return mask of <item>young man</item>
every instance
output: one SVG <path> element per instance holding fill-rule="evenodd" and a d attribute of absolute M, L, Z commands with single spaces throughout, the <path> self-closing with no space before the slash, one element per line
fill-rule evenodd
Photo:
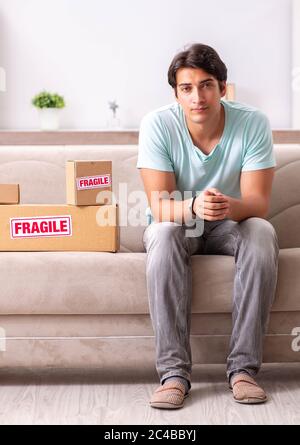
<path fill-rule="evenodd" d="M 190 328 L 192 283 L 191 270 L 191 254 L 217 254 L 234 256 L 236 265 L 233 300 L 233 326 L 227 365 L 227 377 L 235 401 L 242 403 L 262 403 L 268 398 L 253 378 L 261 366 L 263 337 L 266 331 L 271 307 L 274 298 L 277 278 L 278 246 L 276 234 L 272 226 L 265 218 L 267 216 L 275 164 L 272 142 L 272 134 L 267 118 L 257 109 L 237 103 L 221 100 L 226 91 L 227 69 L 214 49 L 204 44 L 195 44 L 174 57 L 168 72 L 168 80 L 175 93 L 176 102 L 150 113 L 143 118 L 140 129 L 139 152 L 137 167 L 140 171 L 150 205 L 149 214 L 151 223 L 145 230 L 143 240 L 147 255 L 147 284 L 150 306 L 150 312 L 156 340 L 157 370 L 161 385 L 154 393 L 150 402 L 153 408 L 181 408 L 190 389 L 191 353 L 189 340 Z M 190 225 L 191 219 L 200 220 L 204 223 L 204 231 L 198 236 L 186 236 L 186 226 Z M 159 196 L 157 192 L 171 193 L 181 191 L 182 200 Z M 192 192 L 193 198 L 183 199 L 186 191 Z"/>

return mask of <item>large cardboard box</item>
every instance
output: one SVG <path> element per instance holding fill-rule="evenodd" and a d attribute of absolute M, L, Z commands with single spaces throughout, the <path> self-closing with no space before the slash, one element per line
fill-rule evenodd
<path fill-rule="evenodd" d="M 19 186 L 19 184 L 0 184 L 0 204 L 18 204 L 20 199 Z"/>
<path fill-rule="evenodd" d="M 86 206 L 81 207 L 65 205 L 31 205 L 0 205 L 0 251 L 99 251 L 116 252 L 119 248 L 118 205 Z"/>
<path fill-rule="evenodd" d="M 112 204 L 112 161 L 99 161 L 71 160 L 66 162 L 66 188 L 67 204 L 74 205 L 95 205 Z"/>

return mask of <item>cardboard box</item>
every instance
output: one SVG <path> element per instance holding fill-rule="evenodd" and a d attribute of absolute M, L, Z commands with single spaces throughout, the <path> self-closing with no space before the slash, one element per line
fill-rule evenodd
<path fill-rule="evenodd" d="M 74 205 L 112 205 L 112 161 L 93 161 L 71 160 L 66 162 L 66 188 L 67 204 Z"/>
<path fill-rule="evenodd" d="M 118 205 L 86 206 L 81 207 L 65 205 L 31 205 L 0 205 L 0 251 L 99 251 L 116 252 L 119 248 Z"/>
<path fill-rule="evenodd" d="M 20 199 L 19 186 L 19 184 L 0 184 L 0 204 L 18 204 Z"/>

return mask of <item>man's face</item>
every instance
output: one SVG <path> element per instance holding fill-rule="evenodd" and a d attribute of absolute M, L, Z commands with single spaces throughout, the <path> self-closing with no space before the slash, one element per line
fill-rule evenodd
<path fill-rule="evenodd" d="M 214 77 L 201 69 L 195 68 L 181 68 L 176 72 L 177 88 L 177 95 L 176 99 L 181 105 L 188 121 L 195 124 L 201 124 L 215 118 L 220 109 L 220 100 L 226 91 L 226 81 L 222 82 L 222 88 L 221 92 L 218 80 Z"/>

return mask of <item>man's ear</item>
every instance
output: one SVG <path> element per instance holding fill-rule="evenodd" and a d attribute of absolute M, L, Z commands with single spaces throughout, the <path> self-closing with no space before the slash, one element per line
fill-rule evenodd
<path fill-rule="evenodd" d="M 220 81 L 220 91 L 221 97 L 224 97 L 226 94 L 227 90 L 227 86 L 226 81 L 222 81 L 221 83 Z"/>

